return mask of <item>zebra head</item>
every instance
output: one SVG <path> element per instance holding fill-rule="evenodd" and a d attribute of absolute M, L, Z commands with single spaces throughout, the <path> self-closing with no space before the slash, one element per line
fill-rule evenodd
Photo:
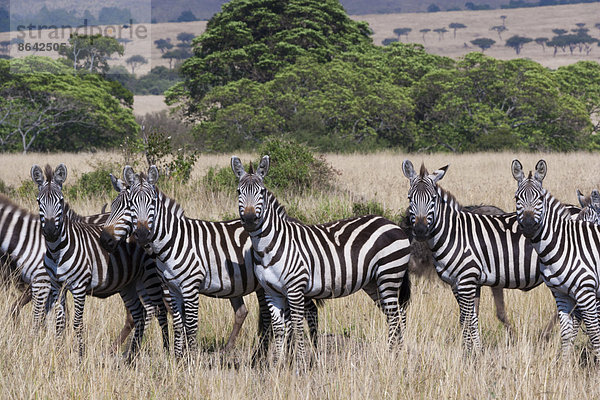
<path fill-rule="evenodd" d="M 532 238 L 541 231 L 546 211 L 545 190 L 542 186 L 542 182 L 547 172 L 547 166 L 545 160 L 539 160 L 536 166 L 535 175 L 530 171 L 526 179 L 523 171 L 522 164 L 517 160 L 513 160 L 512 165 L 512 173 L 514 178 L 518 183 L 518 187 L 515 194 L 517 220 L 522 231 L 525 237 Z"/>
<path fill-rule="evenodd" d="M 577 215 L 577 220 L 580 220 L 600 225 L 600 193 L 598 190 L 594 189 L 589 197 L 585 196 L 577 189 L 577 193 L 578 199 L 582 209 L 578 216 Z"/>
<path fill-rule="evenodd" d="M 430 233 L 434 223 L 438 207 L 438 193 L 437 182 L 443 178 L 449 165 L 447 165 L 429 174 L 422 163 L 420 173 L 417 174 L 410 160 L 405 160 L 402 166 L 404 175 L 410 180 L 410 188 L 408 193 L 409 205 L 409 217 L 415 238 L 419 241 L 423 241 L 427 239 Z"/>
<path fill-rule="evenodd" d="M 39 207 L 39 212 L 43 235 L 48 242 L 56 242 L 59 238 L 62 228 L 64 220 L 64 199 L 62 191 L 62 186 L 67 176 L 67 169 L 65 165 L 61 163 L 54 170 L 47 164 L 43 173 L 41 167 L 37 165 L 33 165 L 31 169 L 31 175 L 32 179 L 38 186 L 38 193 L 37 200 Z"/>
<path fill-rule="evenodd" d="M 244 169 L 242 163 L 238 157 L 232 157 L 231 162 L 232 169 L 239 182 L 237 191 L 238 195 L 238 199 L 239 213 L 244 227 L 252 231 L 256 229 L 264 219 L 267 190 L 264 185 L 263 180 L 268 172 L 270 164 L 269 156 L 265 155 L 261 160 L 256 172 L 254 172 L 251 164 L 248 173 Z"/>
<path fill-rule="evenodd" d="M 129 191 L 129 187 L 121 180 L 110 174 L 111 181 L 114 188 L 118 194 L 111 204 L 111 211 L 109 216 L 104 225 L 100 238 L 100 242 L 103 248 L 112 253 L 116 248 L 119 242 L 130 236 L 133 229 L 130 206 Z"/>
<path fill-rule="evenodd" d="M 159 177 L 159 172 L 157 166 L 153 165 L 149 167 L 147 176 L 136 174 L 130 166 L 126 166 L 123 171 L 123 176 L 126 182 L 129 186 L 129 206 L 132 230 L 131 234 L 138 245 L 148 250 L 155 228 L 155 220 L 158 197 L 158 191 L 155 185 Z"/>

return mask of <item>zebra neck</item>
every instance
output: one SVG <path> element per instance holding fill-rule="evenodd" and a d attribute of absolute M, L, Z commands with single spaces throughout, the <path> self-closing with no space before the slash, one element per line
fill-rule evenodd
<path fill-rule="evenodd" d="M 261 258 L 272 251 L 277 249 L 274 248 L 283 229 L 283 225 L 287 222 L 288 217 L 283 206 L 281 206 L 273 194 L 267 191 L 264 207 L 262 220 L 254 231 L 249 232 L 255 254 Z"/>
<path fill-rule="evenodd" d="M 164 262 L 172 252 L 164 251 L 167 247 L 171 247 L 176 245 L 175 240 L 183 240 L 177 232 L 180 223 L 190 224 L 190 220 L 186 218 L 180 205 L 174 200 L 168 197 L 165 193 L 159 192 L 158 199 L 156 206 L 154 218 L 154 224 L 151 241 L 153 250 L 157 257 Z"/>
<path fill-rule="evenodd" d="M 0 204 L 0 229 L 2 233 L 0 240 L 0 251 L 11 256 L 19 264 L 21 258 L 30 257 L 29 252 L 23 250 L 30 248 L 37 243 L 36 247 L 44 245 L 41 230 L 41 223 L 38 217 L 10 202 L 5 199 L 1 199 Z"/>
<path fill-rule="evenodd" d="M 547 191 L 544 196 L 545 213 L 542 224 L 542 229 L 540 229 L 539 233 L 530 239 L 535 248 L 539 251 L 539 254 L 542 261 L 549 255 L 548 252 L 544 251 L 548 246 L 554 247 L 556 236 L 557 235 L 563 234 L 565 226 L 572 221 L 568 210 L 555 198 Z"/>
<path fill-rule="evenodd" d="M 461 206 L 451 194 L 438 186 L 438 197 L 436 203 L 435 216 L 433 225 L 431 229 L 431 237 L 427 241 L 429 246 L 435 259 L 438 251 L 446 249 L 448 243 L 453 243 L 457 237 L 456 232 L 457 222 L 461 212 Z"/>

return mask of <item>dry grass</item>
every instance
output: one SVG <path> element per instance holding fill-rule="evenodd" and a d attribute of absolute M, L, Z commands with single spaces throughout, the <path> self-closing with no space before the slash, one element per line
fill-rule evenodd
<path fill-rule="evenodd" d="M 109 354 L 109 345 L 120 329 L 124 314 L 121 300 L 115 297 L 105 300 L 88 298 L 85 317 L 87 353 L 81 362 L 77 359 L 74 337 L 69 329 L 64 340 L 55 339 L 52 331 L 36 334 L 30 332 L 31 307 L 27 306 L 17 324 L 7 323 L 0 326 L 0 397 L 99 398 L 359 398 L 546 398 L 565 399 L 598 398 L 597 368 L 573 363 L 557 362 L 559 339 L 557 331 L 549 343 L 537 338 L 555 308 L 549 292 L 544 286 L 528 292 L 508 291 L 506 299 L 509 318 L 516 327 L 516 337 L 511 341 L 495 317 L 489 290 L 483 290 L 481 325 L 484 352 L 478 357 L 465 357 L 462 351 L 457 306 L 449 288 L 440 282 L 415 279 L 408 315 L 406 346 L 396 354 L 387 351 L 385 320 L 364 293 L 327 302 L 321 313 L 321 347 L 316 365 L 306 374 L 297 375 L 290 369 L 254 369 L 248 364 L 256 331 L 257 305 L 252 295 L 248 299 L 250 313 L 234 353 L 223 357 L 211 350 L 222 346 L 232 323 L 232 312 L 227 301 L 201 297 L 199 336 L 202 350 L 189 362 L 179 362 L 162 353 L 158 326 L 154 321 L 137 367 L 126 366 L 120 358 Z M 342 172 L 337 185 L 367 199 L 375 199 L 391 209 L 405 209 L 408 183 L 401 173 L 401 163 L 408 156 L 417 167 L 422 160 L 430 170 L 450 163 L 451 167 L 441 184 L 465 204 L 490 203 L 509 210 L 514 209 L 513 195 L 516 185 L 510 174 L 510 161 L 518 157 L 529 170 L 541 156 L 548 161 L 549 169 L 545 186 L 561 199 L 572 203 L 576 201 L 575 188 L 587 192 L 600 184 L 595 175 L 600 163 L 597 155 L 585 153 L 563 154 L 525 154 L 495 153 L 464 155 L 412 155 L 390 152 L 367 155 L 328 155 L 327 159 Z M 118 153 L 66 154 L 1 155 L 0 179 L 12 184 L 27 178 L 32 164 L 65 162 L 70 169 L 68 183 L 78 174 L 90 169 L 90 159 L 120 160 Z M 212 219 L 235 214 L 234 188 L 231 194 L 209 194 L 196 186 L 177 189 L 177 196 L 189 216 Z M 202 156 L 192 177 L 199 179 L 211 165 L 227 166 L 230 155 Z M 104 199 L 88 199 L 71 205 L 83 214 L 98 210 Z M 8 305 L 17 297 L 17 290 L 6 284 L 3 288 L 6 301 L 0 311 L 7 321 Z M 318 207 L 319 199 L 310 196 L 293 200 L 306 209 Z M 586 339 L 581 333 L 576 343 L 579 350 L 585 347 Z M 23 204 L 34 208 L 34 199 Z M 244 161 L 251 156 L 240 155 Z"/>

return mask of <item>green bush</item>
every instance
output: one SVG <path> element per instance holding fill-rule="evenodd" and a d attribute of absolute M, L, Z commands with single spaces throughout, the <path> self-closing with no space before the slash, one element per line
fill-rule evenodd
<path fill-rule="evenodd" d="M 339 174 L 322 156 L 317 156 L 306 146 L 293 141 L 274 138 L 266 140 L 259 150 L 260 155 L 270 155 L 270 168 L 264 184 L 271 190 L 278 192 L 285 192 L 290 191 L 296 193 L 303 192 L 307 190 L 329 190 L 333 188 L 335 176 Z M 232 191 L 237 185 L 237 181 L 230 167 L 210 168 L 202 180 L 203 185 L 209 190 L 215 190 Z M 259 165 L 260 158 L 253 163 L 254 169 Z M 249 171 L 249 163 L 244 168 Z"/>
<path fill-rule="evenodd" d="M 108 196 L 112 195 L 112 190 L 113 190 L 109 174 L 111 173 L 116 174 L 120 167 L 116 164 L 108 163 L 101 163 L 96 165 L 92 171 L 82 174 L 80 178 L 72 185 L 65 186 L 65 194 L 67 199 L 73 199 L 85 197 L 100 196 L 104 195 Z"/>

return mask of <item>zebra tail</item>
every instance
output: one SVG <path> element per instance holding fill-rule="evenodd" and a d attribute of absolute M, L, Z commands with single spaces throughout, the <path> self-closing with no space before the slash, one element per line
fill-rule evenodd
<path fill-rule="evenodd" d="M 411 284 L 408 271 L 407 271 L 402 281 L 401 287 L 400 288 L 398 300 L 399 300 L 399 305 L 400 307 L 404 307 L 408 305 L 410 299 L 411 293 Z"/>
<path fill-rule="evenodd" d="M 312 299 L 315 303 L 318 308 L 322 308 L 325 304 L 325 299 Z"/>

